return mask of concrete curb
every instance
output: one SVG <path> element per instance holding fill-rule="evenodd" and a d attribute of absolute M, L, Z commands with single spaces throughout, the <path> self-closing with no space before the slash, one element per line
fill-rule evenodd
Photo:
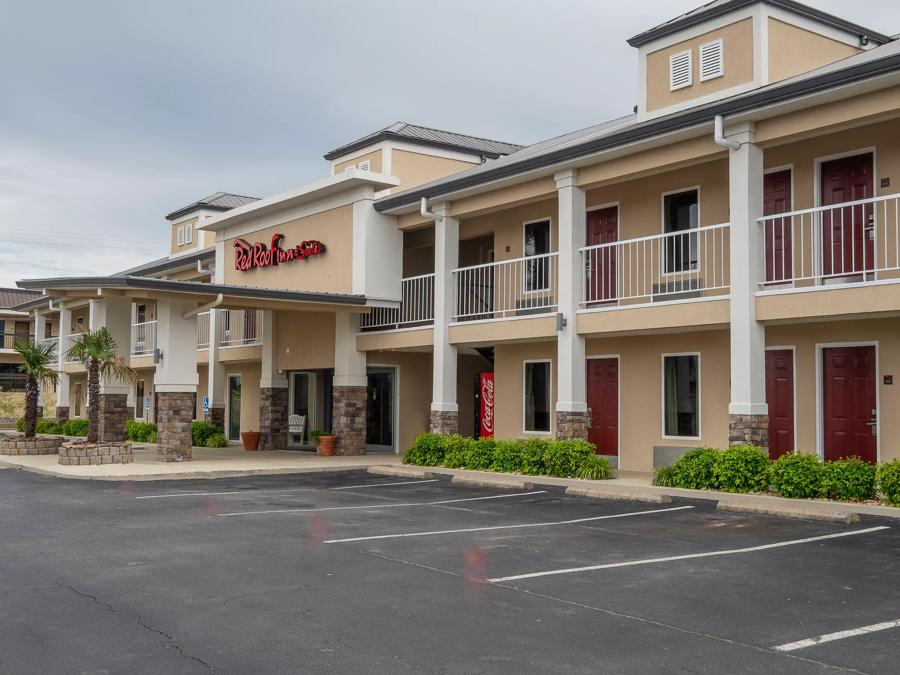
<path fill-rule="evenodd" d="M 604 499 L 611 499 L 664 504 L 673 502 L 671 496 L 662 493 L 650 492 L 630 487 L 622 487 L 611 485 L 585 486 L 568 486 L 565 491 L 567 495 Z"/>
<path fill-rule="evenodd" d="M 403 477 L 429 479 L 434 477 L 434 473 L 421 467 L 407 465 L 399 466 L 390 466 L 376 465 L 374 466 L 369 466 L 367 472 L 373 474 L 378 475 Z"/>
<path fill-rule="evenodd" d="M 720 511 L 742 512 L 790 518 L 847 524 L 854 524 L 860 521 L 859 513 L 843 510 L 837 510 L 803 502 L 796 504 L 785 504 L 781 503 L 771 504 L 763 503 L 762 500 L 770 501 L 774 498 L 759 496 L 756 500 L 739 497 L 718 499 L 716 509 Z"/>
<path fill-rule="evenodd" d="M 533 490 L 536 484 L 524 479 L 520 480 L 503 477 L 493 477 L 487 476 L 483 478 L 460 475 L 454 475 L 451 479 L 451 483 L 459 485 L 478 487 L 491 487 L 504 489 L 527 490 Z"/>

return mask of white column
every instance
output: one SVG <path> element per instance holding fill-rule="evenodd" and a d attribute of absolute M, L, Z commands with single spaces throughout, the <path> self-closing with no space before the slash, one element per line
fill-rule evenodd
<path fill-rule="evenodd" d="M 130 351 L 131 341 L 131 300 L 125 297 L 111 296 L 91 302 L 90 319 L 90 330 L 96 330 L 104 326 L 115 341 L 118 353 L 123 356 L 127 357 Z M 100 390 L 102 394 L 127 394 L 131 387 L 126 383 L 114 378 L 101 379 Z"/>
<path fill-rule="evenodd" d="M 449 343 L 449 327 L 455 301 L 455 292 L 452 272 L 459 266 L 459 220 L 449 215 L 449 205 L 443 202 L 433 209 L 437 217 L 434 224 L 435 232 L 434 290 L 433 369 L 433 386 L 431 412 L 458 412 L 457 391 L 457 348 Z"/>
<path fill-rule="evenodd" d="M 729 151 L 730 247 L 731 299 L 730 305 L 731 395 L 729 410 L 730 415 L 768 415 L 765 392 L 765 328 L 755 317 L 755 295 L 761 276 L 764 247 L 762 229 L 756 221 L 762 215 L 763 193 L 763 153 L 761 148 L 753 143 L 753 125 L 743 124 L 729 130 L 728 138 L 742 143 L 739 149 Z"/>
<path fill-rule="evenodd" d="M 164 299 L 160 299 L 157 304 L 157 347 L 161 354 L 154 378 L 154 388 L 156 393 L 195 393 L 199 380 L 196 355 L 196 315 L 183 316 L 194 309 L 195 305 L 189 302 Z"/>
<path fill-rule="evenodd" d="M 59 310 L 57 362 L 56 367 L 58 374 L 58 380 L 56 392 L 57 399 L 56 401 L 57 407 L 64 407 L 68 408 L 70 405 L 70 388 L 69 375 L 64 370 L 65 358 L 65 354 L 70 345 L 68 337 L 72 332 L 72 318 L 71 311 L 65 302 L 58 303 Z"/>
<path fill-rule="evenodd" d="M 356 338 L 359 330 L 359 315 L 349 312 L 336 312 L 335 317 L 335 369 L 333 383 L 334 387 L 367 387 L 367 364 L 366 353 L 357 350 Z"/>
<path fill-rule="evenodd" d="M 208 373 L 207 392 L 210 410 L 217 409 L 225 409 L 225 369 L 219 358 L 220 349 L 219 344 L 218 325 L 222 321 L 221 310 L 211 309 L 209 315 L 208 337 L 209 341 L 208 354 Z"/>
<path fill-rule="evenodd" d="M 577 334 L 576 314 L 581 298 L 584 276 L 579 249 L 586 244 L 586 200 L 584 191 L 576 186 L 577 171 L 573 169 L 559 172 L 555 175 L 558 197 L 559 218 L 558 233 L 559 239 L 558 268 L 558 301 L 564 324 L 557 337 L 557 393 L 556 412 L 587 412 L 586 388 L 585 339 Z"/>

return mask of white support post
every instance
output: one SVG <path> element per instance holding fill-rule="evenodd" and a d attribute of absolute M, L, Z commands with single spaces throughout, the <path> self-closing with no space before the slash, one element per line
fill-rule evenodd
<path fill-rule="evenodd" d="M 768 446 L 768 411 L 765 388 L 765 326 L 755 319 L 755 295 L 760 279 L 764 250 L 762 231 L 756 220 L 762 215 L 763 193 L 763 151 L 754 141 L 753 124 L 746 123 L 729 129 L 727 139 L 740 142 L 740 148 L 729 151 L 730 248 L 731 299 L 730 304 L 730 363 L 731 367 L 730 438 L 731 442 L 754 442 L 764 447 Z"/>
<path fill-rule="evenodd" d="M 343 455 L 360 455 L 365 451 L 368 384 L 367 373 L 367 354 L 357 349 L 357 334 L 359 330 L 359 315 L 348 312 L 336 312 L 335 317 L 335 371 L 333 381 L 332 420 L 332 431 L 337 437 L 337 449 Z"/>
<path fill-rule="evenodd" d="M 557 393 L 556 412 L 557 434 L 567 437 L 586 437 L 587 428 L 585 339 L 577 333 L 576 316 L 582 290 L 584 274 L 578 251 L 586 242 L 586 199 L 584 190 L 576 186 L 577 170 L 571 169 L 559 172 L 555 175 L 559 213 L 558 302 L 562 325 L 557 337 Z"/>
<path fill-rule="evenodd" d="M 454 311 L 455 295 L 453 272 L 459 265 L 459 220 L 449 215 L 449 204 L 441 203 L 434 208 L 436 219 L 434 225 L 435 230 L 433 363 L 431 417 L 430 430 L 436 433 L 457 433 L 458 427 L 457 374 L 457 348 L 449 342 L 450 319 Z"/>
<path fill-rule="evenodd" d="M 224 429 L 225 387 L 225 371 L 224 366 L 219 357 L 220 353 L 218 330 L 218 325 L 222 318 L 220 314 L 221 310 L 211 309 L 209 313 L 208 336 L 208 370 L 207 393 L 209 401 L 209 421 Z"/>
<path fill-rule="evenodd" d="M 72 332 L 72 314 L 66 302 L 59 302 L 58 338 L 57 359 L 56 369 L 58 373 L 58 381 L 56 391 L 56 404 L 59 418 L 62 408 L 65 408 L 65 414 L 68 418 L 70 402 L 70 382 L 69 375 L 64 371 L 65 354 L 70 346 L 68 337 Z"/>
<path fill-rule="evenodd" d="M 335 387 L 367 387 L 367 360 L 365 352 L 357 350 L 357 334 L 359 330 L 359 315 L 349 312 L 336 312 L 335 317 L 335 370 L 333 383 Z"/>
<path fill-rule="evenodd" d="M 160 353 L 154 379 L 154 389 L 158 399 L 158 437 L 157 448 L 159 460 L 165 462 L 190 460 L 192 456 L 192 437 L 191 424 L 195 415 L 195 399 L 199 378 L 197 370 L 197 316 L 189 313 L 196 309 L 194 303 L 178 300 L 160 299 L 157 304 L 157 347 Z"/>
<path fill-rule="evenodd" d="M 260 449 L 266 450 L 283 449 L 287 448 L 288 406 L 288 379 L 277 367 L 277 316 L 275 312 L 267 310 L 262 312 L 261 329 L 262 343 L 260 393 L 260 430 L 261 434 Z"/>
<path fill-rule="evenodd" d="M 105 327 L 115 341 L 118 353 L 127 357 L 130 351 L 131 339 L 131 299 L 120 296 L 109 296 L 91 302 L 90 319 L 90 327 L 92 331 Z M 100 385 L 100 394 L 119 394 L 126 395 L 130 388 L 128 384 L 114 378 L 102 378 Z"/>

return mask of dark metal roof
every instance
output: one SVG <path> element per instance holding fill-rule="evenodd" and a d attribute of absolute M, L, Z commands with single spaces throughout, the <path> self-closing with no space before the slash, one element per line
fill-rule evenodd
<path fill-rule="evenodd" d="M 367 301 L 365 296 L 359 295 L 298 291 L 281 289 L 259 288 L 233 285 L 159 279 L 146 277 L 121 276 L 71 277 L 21 280 L 16 283 L 22 288 L 40 290 L 77 290 L 85 288 L 106 288 L 117 289 L 128 288 L 152 291 L 166 291 L 210 295 L 225 294 L 232 297 L 247 299 L 272 300 L 282 300 L 331 304 L 356 305 L 365 305 Z"/>
<path fill-rule="evenodd" d="M 900 41 L 894 41 L 798 76 L 724 99 L 638 123 L 633 115 L 575 132 L 530 146 L 514 154 L 377 200 L 374 205 L 378 211 L 387 211 L 416 204 L 424 197 L 438 197 L 517 175 L 562 164 L 594 154 L 659 136 L 711 123 L 716 115 L 735 115 L 884 75 L 900 71 Z"/>
<path fill-rule="evenodd" d="M 634 36 L 627 41 L 630 46 L 638 47 L 658 39 L 743 8 L 761 2 L 808 19 L 861 36 L 865 35 L 872 41 L 882 45 L 891 41 L 891 37 L 793 0 L 715 0 Z"/>
<path fill-rule="evenodd" d="M 258 200 L 260 198 L 239 195 L 223 192 L 217 192 L 211 195 L 179 209 L 167 215 L 166 219 L 170 221 L 199 209 L 203 209 L 221 211 L 226 211 Z"/>
<path fill-rule="evenodd" d="M 199 250 L 199 251 L 174 257 L 164 257 L 114 274 L 113 276 L 144 276 L 181 268 L 187 266 L 195 266 L 197 261 L 213 260 L 215 257 L 215 247 Z"/>
<path fill-rule="evenodd" d="M 384 140 L 392 139 L 429 147 L 466 152 L 493 159 L 516 152 L 525 146 L 482 138 L 400 122 L 396 123 L 331 151 L 324 155 L 325 159 L 330 161 Z"/>
<path fill-rule="evenodd" d="M 40 293 L 20 289 L 4 288 L 0 288 L 0 309 L 13 309 L 19 304 L 33 300 L 40 297 Z"/>

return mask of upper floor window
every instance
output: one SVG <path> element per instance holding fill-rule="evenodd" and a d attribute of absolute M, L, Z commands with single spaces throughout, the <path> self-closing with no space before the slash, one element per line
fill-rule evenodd
<path fill-rule="evenodd" d="M 551 253 L 550 220 L 541 220 L 524 224 L 524 257 L 546 256 L 534 261 L 526 261 L 525 280 L 525 291 L 545 290 L 549 288 L 550 281 L 549 277 L 550 265 L 549 259 L 545 254 Z"/>
<path fill-rule="evenodd" d="M 687 50 L 670 55 L 669 59 L 670 73 L 670 90 L 674 91 L 691 86 L 693 82 L 692 54 L 692 50 Z"/>
<path fill-rule="evenodd" d="M 44 337 L 47 338 L 51 338 L 52 336 L 52 323 L 48 321 L 46 323 L 45 321 L 45 326 Z"/>
<path fill-rule="evenodd" d="M 724 75 L 724 45 L 722 38 L 702 44 L 699 48 L 700 68 L 700 80 L 701 82 L 720 77 Z"/>
<path fill-rule="evenodd" d="M 699 195 L 697 189 L 663 195 L 663 203 L 664 233 L 675 235 L 665 238 L 664 260 L 666 273 L 676 273 L 695 269 L 697 262 L 697 238 L 696 231 L 699 220 Z"/>

